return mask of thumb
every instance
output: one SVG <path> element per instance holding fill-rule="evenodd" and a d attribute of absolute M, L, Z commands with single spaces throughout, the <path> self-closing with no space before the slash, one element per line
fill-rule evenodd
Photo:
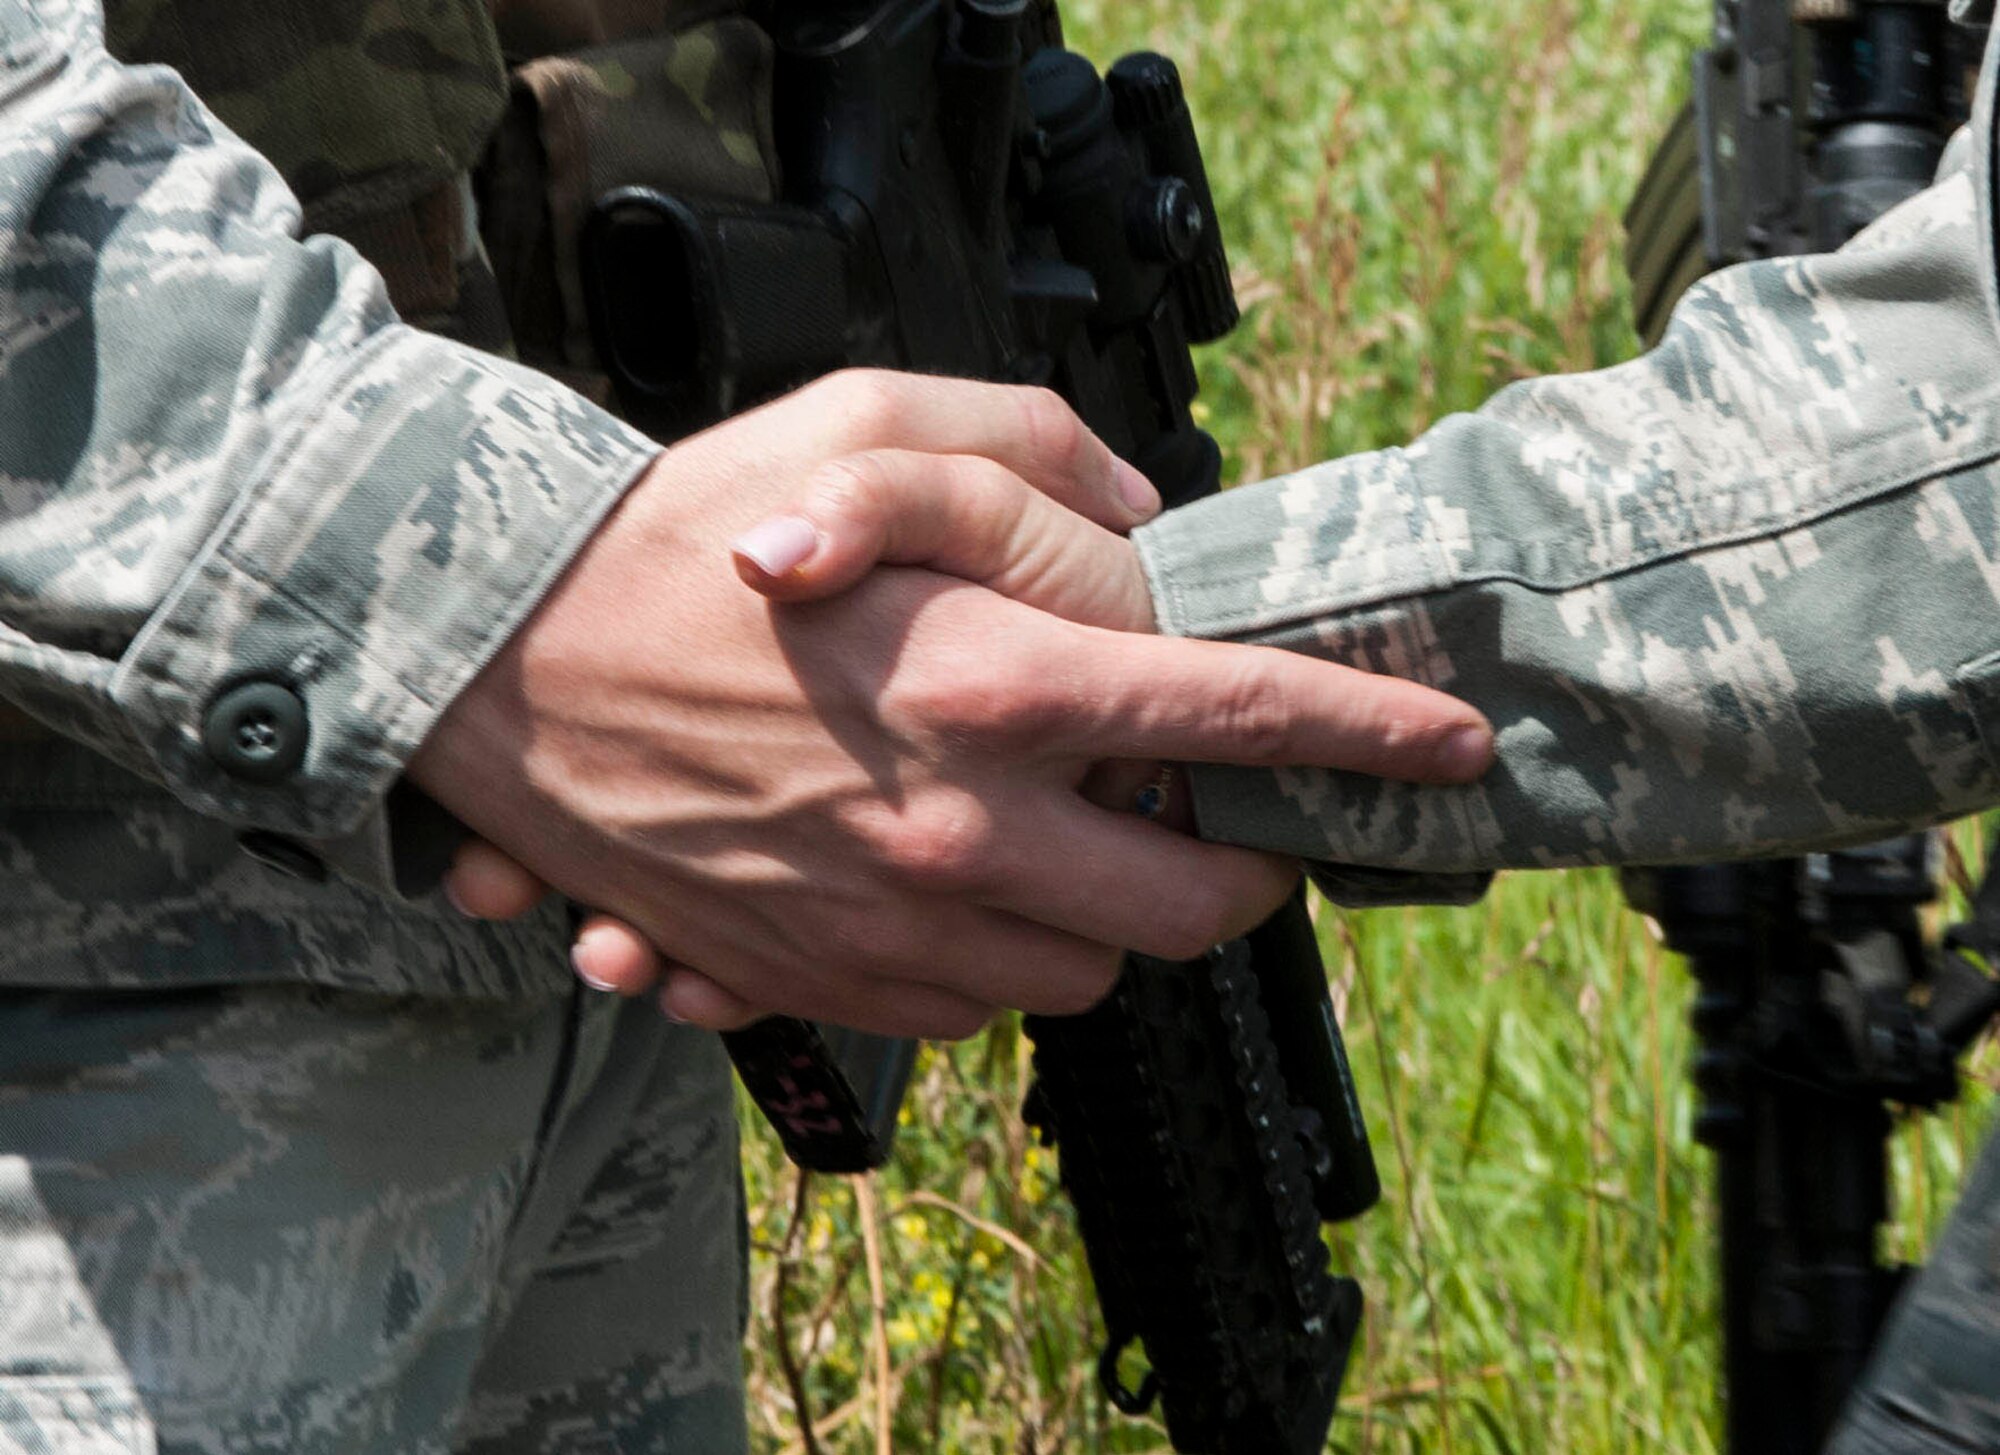
<path fill-rule="evenodd" d="M 975 583 L 1039 609 L 1083 624 L 1123 631 L 1155 631 L 1152 603 L 1136 553 L 1127 541 L 1047 497 L 1004 466 L 985 458 L 882 450 L 836 460 L 815 477 L 797 508 L 761 522 L 731 543 L 738 573 L 752 588 L 774 601 L 814 601 L 847 590 L 878 565 L 920 566 Z"/>

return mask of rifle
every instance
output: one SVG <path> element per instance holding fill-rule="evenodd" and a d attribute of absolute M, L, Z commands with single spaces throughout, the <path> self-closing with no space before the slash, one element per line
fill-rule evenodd
<path fill-rule="evenodd" d="M 752 207 L 640 188 L 617 189 L 599 200 L 583 240 L 594 342 L 628 416 L 662 439 L 680 436 L 838 367 L 872 365 L 1050 386 L 1175 505 L 1219 488 L 1220 452 L 1190 413 L 1198 385 L 1189 346 L 1221 337 L 1238 319 L 1220 228 L 1177 70 L 1158 54 L 1126 56 L 1105 74 L 1064 46 L 1053 0 L 774 0 L 767 19 L 776 50 L 775 135 L 785 181 L 778 204 Z M 1097 1368 L 1108 1399 L 1130 1414 L 1160 1401 L 1174 1446 L 1188 1455 L 1304 1455 L 1322 1449 L 1361 1309 L 1359 1286 L 1330 1272 L 1319 1223 L 1358 1215 L 1380 1195 L 1372 1156 L 1302 892 L 1253 934 L 1183 964 L 1132 956 L 1109 999 L 1082 1017 L 1028 1017 L 1036 1076 L 1026 1115 L 1059 1152 L 1062 1183 L 1075 1205 L 1109 1335 Z M 725 1038 L 743 1081 L 802 1167 L 860 1171 L 886 1158 L 911 1061 L 910 1044 L 775 1018 Z M 1121 1353 L 1141 1343 L 1151 1368 L 1134 1388 L 1120 1374 Z"/>
<path fill-rule="evenodd" d="M 1722 1280 L 1726 1446 L 1740 1455 L 1807 1455 L 1819 1451 L 1865 1364 L 1904 1271 L 1877 1262 L 1877 1228 L 1888 1218 L 1886 1102 L 1932 1110 L 1957 1095 L 1957 1059 L 2000 1010 L 2000 986 L 1978 963 L 2000 964 L 2000 877 L 1990 877 L 1975 896 L 1973 917 L 1932 950 L 1923 945 L 1917 911 L 1936 894 L 1937 838 L 1923 833 L 1861 848 L 1784 860 L 1627 872 L 1629 900 L 1655 918 L 1696 975 L 1696 1139 L 1715 1152 Z M 1713 45 L 1695 59 L 1693 96 L 1654 158 L 1627 213 L 1628 257 L 1640 334 L 1656 343 L 1678 296 L 1703 273 L 1743 260 L 1836 249 L 1881 213 L 1929 184 L 1948 135 L 1967 115 L 1969 38 L 1947 22 L 1943 4 L 1892 0 L 1716 0 Z"/>

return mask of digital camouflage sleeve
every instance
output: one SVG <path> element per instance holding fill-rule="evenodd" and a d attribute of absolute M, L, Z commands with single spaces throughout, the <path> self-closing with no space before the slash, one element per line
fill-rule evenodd
<path fill-rule="evenodd" d="M 1137 534 L 1164 630 L 1280 645 L 1427 682 L 1477 703 L 1499 730 L 1498 765 L 1483 783 L 1460 789 L 1414 788 L 1321 771 L 1197 770 L 1196 805 L 1205 834 L 1335 861 L 1429 870 L 1707 860 L 1868 839 L 2000 801 L 2000 335 L 1995 335 L 1990 203 L 1991 56 L 1974 126 L 1954 140 L 1936 183 L 1833 256 L 1742 265 L 1694 288 L 1656 351 L 1616 369 L 1513 385 L 1476 414 L 1447 418 L 1410 446 L 1333 461 L 1173 512 Z"/>
<path fill-rule="evenodd" d="M 171 70 L 121 65 L 104 51 L 98 0 L 0 0 L 0 697 L 163 784 L 197 811 L 325 843 L 345 872 L 378 884 L 387 878 L 382 798 L 433 721 L 530 609 L 658 447 L 546 377 L 399 324 L 373 271 L 335 240 L 298 241 L 299 207 L 272 167 L 214 119 Z M 284 683 L 304 698 L 310 737 L 303 767 L 278 783 L 260 784 L 227 774 L 202 748 L 203 713 L 221 692 L 259 678 Z"/>

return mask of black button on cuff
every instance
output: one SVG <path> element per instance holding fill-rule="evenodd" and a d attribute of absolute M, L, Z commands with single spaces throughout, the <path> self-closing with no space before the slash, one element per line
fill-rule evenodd
<path fill-rule="evenodd" d="M 324 882 L 328 876 L 327 868 L 318 856 L 297 842 L 275 833 L 263 830 L 249 830 L 240 834 L 238 840 L 240 848 L 248 857 L 265 866 L 290 877 L 313 883 Z"/>
<path fill-rule="evenodd" d="M 203 723 L 203 743 L 209 755 L 226 773 L 249 782 L 274 783 L 291 774 L 305 759 L 309 724 L 304 704 L 296 693 L 276 682 L 254 681 L 231 688 L 210 705 Z"/>

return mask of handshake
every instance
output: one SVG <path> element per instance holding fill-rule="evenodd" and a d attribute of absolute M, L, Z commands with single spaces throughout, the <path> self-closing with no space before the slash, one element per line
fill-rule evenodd
<path fill-rule="evenodd" d="M 653 463 L 531 618 L 460 695 L 409 766 L 414 781 L 473 830 L 446 882 L 455 904 L 482 918 L 522 914 L 551 889 L 596 908 L 573 952 L 578 973 L 600 989 L 657 994 L 669 1017 L 723 1030 L 777 1012 L 894 1035 L 964 1037 L 1002 1008 L 1061 1015 L 1086 1009 L 1111 988 L 1125 950 L 1185 959 L 1262 921 L 1295 886 L 1294 861 L 1192 838 L 1186 793 L 1166 764 L 1318 765 L 1434 784 L 1475 779 L 1491 761 L 1492 732 L 1474 709 L 1428 688 L 1262 647 L 1159 638 L 1139 555 L 1123 534 L 1159 512 L 1159 495 L 1049 392 L 930 377 L 849 371 L 673 446 Z"/>

